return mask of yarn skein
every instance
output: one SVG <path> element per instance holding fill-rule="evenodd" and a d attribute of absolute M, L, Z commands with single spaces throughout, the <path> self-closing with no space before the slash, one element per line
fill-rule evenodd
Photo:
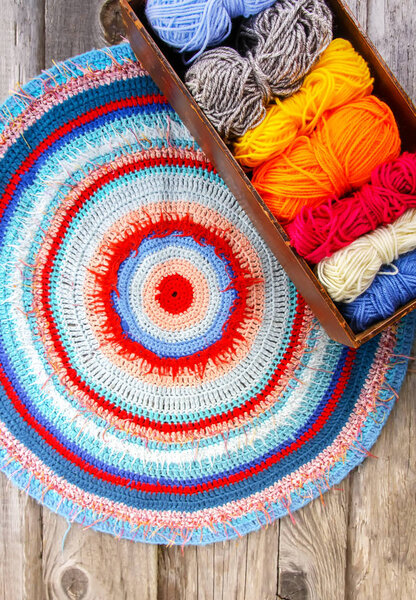
<path fill-rule="evenodd" d="M 185 83 L 197 102 L 221 135 L 227 140 L 241 136 L 266 116 L 266 106 L 274 96 L 289 96 L 298 90 L 306 74 L 332 39 L 332 15 L 323 0 L 283 0 L 247 21 L 240 31 L 238 42 L 241 53 L 232 48 L 222 47 L 204 52 L 188 70 L 185 76 Z"/>
<path fill-rule="evenodd" d="M 368 95 L 372 92 L 372 78 L 366 61 L 355 51 L 350 42 L 341 38 L 333 40 L 323 52 L 317 63 L 313 65 L 310 73 L 306 76 L 302 85 L 298 92 L 288 98 L 282 100 L 278 98 L 268 107 L 264 120 L 254 128 L 249 130 L 235 142 L 233 149 L 234 156 L 242 165 L 251 168 L 258 166 L 267 160 L 280 154 L 301 134 L 310 135 L 324 112 Z"/>
<path fill-rule="evenodd" d="M 370 181 L 352 195 L 338 199 L 333 197 L 317 207 L 304 207 L 291 223 L 287 225 L 286 229 L 291 239 L 291 243 L 298 253 L 310 262 L 314 264 L 349 244 L 361 236 L 381 226 L 391 224 L 408 209 L 416 207 L 416 153 L 405 152 L 398 159 L 381 164 L 373 170 Z"/>
<path fill-rule="evenodd" d="M 166 43 L 182 52 L 191 51 L 200 51 L 189 62 L 195 59 L 206 47 L 220 44 L 231 32 L 233 18 L 241 16 L 246 18 L 256 14 L 268 8 L 274 4 L 275 0 L 151 0 L 147 0 L 145 11 L 148 22 L 162 40 Z"/>
<path fill-rule="evenodd" d="M 356 332 L 363 331 L 372 324 L 387 318 L 394 314 L 396 310 L 416 297 L 416 250 L 402 255 L 391 264 L 392 271 L 388 272 L 388 267 L 383 267 L 382 271 L 378 273 L 370 287 L 353 302 L 339 305 L 341 311 L 347 319 L 352 329 Z"/>
<path fill-rule="evenodd" d="M 336 252 L 330 257 L 324 259 L 317 264 L 316 269 L 317 276 L 335 302 L 352 302 L 370 286 L 382 265 L 389 264 L 403 254 L 416 249 L 416 209 L 409 209 L 392 224 L 377 229 L 359 238 L 346 247 Z"/>
<path fill-rule="evenodd" d="M 281 155 L 264 163 L 253 171 L 252 182 L 273 214 L 284 224 L 294 219 L 304 206 L 316 206 L 333 196 L 341 196 L 352 190 L 360 187 L 369 180 L 373 169 L 379 164 L 397 157 L 400 152 L 400 139 L 398 129 L 392 111 L 385 103 L 373 96 L 369 96 L 333 110 L 326 111 L 310 136 L 302 135 Z"/>

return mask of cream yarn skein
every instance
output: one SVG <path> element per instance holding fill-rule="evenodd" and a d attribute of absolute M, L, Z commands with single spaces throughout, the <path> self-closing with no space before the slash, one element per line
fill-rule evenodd
<path fill-rule="evenodd" d="M 329 257 L 324 259 L 316 265 L 316 275 L 335 302 L 351 302 L 368 289 L 379 271 L 384 264 L 389 264 L 403 254 L 412 250 L 416 249 L 416 208 L 407 211 L 392 224 L 381 227 L 359 238 L 346 247 L 339 250 Z M 386 272 L 386 276 L 394 276 L 394 272 Z"/>

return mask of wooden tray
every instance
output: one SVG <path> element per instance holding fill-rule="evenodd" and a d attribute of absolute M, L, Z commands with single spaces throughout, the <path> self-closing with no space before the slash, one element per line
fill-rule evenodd
<path fill-rule="evenodd" d="M 416 299 L 408 303 L 389 318 L 375 324 L 363 332 L 356 334 L 352 330 L 305 260 L 291 247 L 288 235 L 269 210 L 227 147 L 186 88 L 182 80 L 184 69 L 181 57 L 155 36 L 147 22 L 144 14 L 145 0 L 120 0 L 123 18 L 132 48 L 138 59 L 151 76 L 208 157 L 248 215 L 295 285 L 310 306 L 330 337 L 339 342 L 356 348 L 416 308 Z M 351 42 L 354 47 L 367 61 L 375 80 L 374 93 L 391 107 L 398 124 L 402 141 L 402 150 L 416 151 L 416 111 L 410 100 L 346 6 L 339 0 L 326 0 L 335 17 L 334 37 L 343 37 Z"/>

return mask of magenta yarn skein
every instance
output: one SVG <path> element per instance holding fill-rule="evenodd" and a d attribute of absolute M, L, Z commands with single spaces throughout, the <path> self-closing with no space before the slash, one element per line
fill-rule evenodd
<path fill-rule="evenodd" d="M 286 228 L 291 240 L 291 243 L 298 253 L 314 265 L 324 258 L 330 256 L 336 251 L 348 245 L 356 239 L 382 225 L 391 224 L 407 210 L 416 207 L 416 153 L 405 152 L 395 160 L 382 164 L 372 171 L 370 182 L 350 196 L 339 199 L 331 199 L 314 208 L 305 207 Z"/>

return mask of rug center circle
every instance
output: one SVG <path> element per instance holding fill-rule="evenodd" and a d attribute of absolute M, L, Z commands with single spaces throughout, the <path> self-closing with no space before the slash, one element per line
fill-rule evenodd
<path fill-rule="evenodd" d="M 175 274 L 166 275 L 160 282 L 157 288 L 155 297 L 162 309 L 168 313 L 176 315 L 185 312 L 192 305 L 194 292 L 192 285 L 186 277 L 178 273 L 173 273 Z"/>

